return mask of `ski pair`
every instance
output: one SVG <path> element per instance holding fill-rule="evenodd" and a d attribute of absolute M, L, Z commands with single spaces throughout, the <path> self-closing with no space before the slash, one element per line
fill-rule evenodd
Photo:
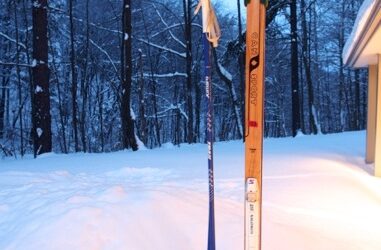
<path fill-rule="evenodd" d="M 266 12 L 267 0 L 245 0 L 245 4 L 247 8 L 246 51 L 246 63 L 245 68 L 246 76 L 245 80 L 246 84 L 245 91 L 245 181 L 246 185 L 245 192 L 245 223 L 244 246 L 245 250 L 261 250 L 261 217 L 262 195 L 262 160 L 263 156 L 264 98 L 264 77 L 265 33 Z M 200 0 L 196 14 L 202 6 L 203 33 L 204 53 L 205 75 L 205 80 L 208 104 L 207 124 L 209 190 L 209 215 L 208 238 L 208 250 L 215 250 L 214 194 L 213 144 L 213 103 L 211 83 L 211 57 L 210 42 L 215 48 L 220 36 L 220 32 L 214 11 L 209 0 Z"/>

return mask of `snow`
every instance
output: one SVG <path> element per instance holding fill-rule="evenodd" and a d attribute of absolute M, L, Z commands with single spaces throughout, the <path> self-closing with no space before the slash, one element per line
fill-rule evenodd
<path fill-rule="evenodd" d="M 42 137 L 41 136 L 43 132 L 44 131 L 40 128 L 37 128 L 36 130 L 38 137 Z"/>
<path fill-rule="evenodd" d="M 347 40 L 343 49 L 343 53 L 342 54 L 344 63 L 347 62 L 350 55 L 363 30 L 370 15 L 373 7 L 376 3 L 378 1 L 374 0 L 364 0 L 364 1 L 359 10 L 357 15 L 356 20 L 351 33 Z"/>
<path fill-rule="evenodd" d="M 37 65 L 37 60 L 35 59 L 33 59 L 31 66 L 32 67 L 36 67 Z"/>
<path fill-rule="evenodd" d="M 43 90 L 41 86 L 37 85 L 35 89 L 35 93 L 37 93 L 35 94 L 43 92 Z"/>
<path fill-rule="evenodd" d="M 40 3 L 36 0 L 34 1 L 33 2 L 33 7 L 38 8 L 42 7 L 41 6 L 41 4 L 38 4 Z"/>
<path fill-rule="evenodd" d="M 134 152 L 126 151 L 103 154 L 86 154 L 82 153 L 66 155 L 48 154 L 35 160 L 30 156 L 20 159 L 6 158 L 0 161 L 0 249 L 13 250 L 76 249 L 80 250 L 91 249 L 156 249 L 161 250 L 176 249 L 193 250 L 206 248 L 208 199 L 207 144 L 169 146 L 158 149 Z M 352 132 L 343 134 L 308 136 L 293 138 L 265 140 L 264 148 L 263 225 L 263 250 L 275 249 L 310 250 L 321 249 L 350 250 L 358 249 L 377 250 L 381 244 L 379 233 L 381 222 L 381 180 L 372 176 L 373 167 L 364 164 L 365 132 Z M 219 143 L 215 144 L 216 234 L 217 248 L 222 250 L 243 249 L 243 146 L 240 141 Z"/>
<path fill-rule="evenodd" d="M 185 77 L 189 76 L 185 73 L 181 73 L 176 71 L 176 72 L 173 73 L 159 74 L 144 73 L 143 76 L 149 78 L 153 77 L 156 78 L 162 78 L 179 77 Z"/>
<path fill-rule="evenodd" d="M 230 81 L 232 81 L 233 78 L 231 74 L 229 74 L 231 73 L 227 71 L 226 68 L 223 67 L 221 63 L 218 62 L 218 64 L 222 74 Z"/>

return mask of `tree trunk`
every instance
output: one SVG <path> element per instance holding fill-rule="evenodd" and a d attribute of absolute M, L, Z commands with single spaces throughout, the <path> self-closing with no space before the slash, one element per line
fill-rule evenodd
<path fill-rule="evenodd" d="M 99 114 L 98 119 L 100 126 L 100 132 L 99 130 L 101 145 L 101 152 L 104 152 L 105 143 L 104 132 L 104 124 L 103 113 L 103 109 L 104 91 L 102 82 L 100 85 L 99 82 L 98 78 L 97 76 L 98 90 L 97 98 L 98 100 L 98 106 Z"/>
<path fill-rule="evenodd" d="M 89 77 L 88 72 L 89 50 L 90 29 L 89 24 L 89 0 L 86 0 L 86 39 L 84 51 L 84 55 L 85 59 L 84 59 L 82 76 L 81 83 L 82 102 L 81 113 L 81 121 L 80 125 L 81 133 L 82 148 L 84 152 L 87 152 L 87 147 L 86 136 L 87 132 L 86 127 L 86 107 L 88 100 Z"/>
<path fill-rule="evenodd" d="M 73 0 L 69 0 L 69 7 L 70 29 L 70 47 L 71 45 L 70 54 L 71 73 L 72 81 L 71 91 L 72 99 L 72 122 L 73 126 L 74 138 L 75 152 L 79 152 L 78 134 L 78 130 L 77 109 L 78 111 L 77 104 L 77 81 L 76 64 L 75 43 L 74 32 L 73 11 Z"/>
<path fill-rule="evenodd" d="M 161 147 L 161 143 L 160 126 L 158 115 L 157 95 L 156 84 L 156 82 L 153 76 L 154 74 L 152 63 L 152 60 L 151 62 L 151 79 L 152 97 L 152 102 L 154 117 L 154 132 L 156 135 L 156 140 L 159 147 Z"/>
<path fill-rule="evenodd" d="M 153 122 L 154 125 L 153 132 L 151 132 L 157 136 L 153 136 L 156 140 L 157 144 L 160 148 L 161 144 L 160 127 L 158 116 L 157 98 L 156 95 L 156 84 L 154 76 L 154 68 L 153 55 L 152 55 L 150 46 L 147 46 L 149 64 L 150 66 L 150 85 L 152 92 L 152 105 L 154 121 Z M 145 17 L 143 14 L 142 18 L 144 25 L 144 29 L 148 42 L 150 42 L 149 36 L 145 19 Z M 150 121 L 148 121 L 148 125 L 147 128 L 150 128 Z M 152 142 L 151 145 L 155 145 Z"/>
<path fill-rule="evenodd" d="M 4 66 L 2 73 L 3 73 L 2 78 L 1 90 L 0 103 L 0 139 L 2 139 L 4 137 L 5 133 L 5 116 L 6 92 L 7 86 L 9 83 L 9 75 L 6 74 L 8 66 Z"/>
<path fill-rule="evenodd" d="M 20 49 L 18 43 L 19 45 L 19 35 L 18 18 L 17 11 L 18 5 L 17 7 L 17 2 L 14 0 L 14 11 L 15 23 L 16 43 L 16 69 L 18 88 L 18 109 L 20 136 L 20 152 L 22 157 L 24 154 L 24 140 L 23 129 L 24 131 L 23 124 L 23 102 L 22 87 L 19 62 L 20 64 Z"/>
<path fill-rule="evenodd" d="M 232 105 L 231 109 L 233 110 L 235 121 L 235 123 L 237 127 L 239 135 L 239 138 L 244 137 L 243 134 L 243 129 L 242 120 L 240 116 L 241 113 L 239 112 L 240 108 L 239 105 L 238 98 L 235 91 L 232 80 L 230 79 L 222 72 L 221 67 L 219 64 L 217 55 L 216 50 L 215 48 L 212 48 L 212 50 L 214 61 L 216 65 L 216 69 L 217 73 L 219 76 L 227 86 Z"/>
<path fill-rule="evenodd" d="M 2 70 L 1 73 L 2 81 L 1 86 L 0 107 L 0 139 L 4 138 L 5 137 L 6 119 L 6 103 L 7 97 L 7 93 L 9 90 L 9 84 L 10 80 L 11 68 L 13 66 L 6 66 L 4 65 Z M 8 46 L 4 46 L 4 55 L 7 54 L 10 49 L 10 43 Z"/>
<path fill-rule="evenodd" d="M 29 41 L 29 22 L 28 18 L 29 14 L 27 10 L 27 0 L 23 0 L 23 7 L 24 23 L 25 35 L 25 39 L 24 43 L 26 48 L 25 47 L 25 51 L 27 62 L 27 64 L 30 65 L 31 63 Z M 30 67 L 28 67 L 27 72 L 28 70 L 29 88 L 29 93 L 31 97 L 31 102 L 33 105 L 33 89 L 32 72 L 32 68 Z M 32 145 L 32 139 L 29 135 L 28 140 L 29 138 L 28 144 Z M 33 117 L 33 113 L 30 113 L 31 117 Z"/>
<path fill-rule="evenodd" d="M 187 114 L 188 118 L 187 123 L 187 143 L 193 143 L 195 138 L 194 134 L 193 125 L 193 99 L 192 95 L 193 91 L 192 78 L 192 28 L 192 0 L 183 0 L 184 18 L 184 36 L 186 44 L 186 75 L 187 73 L 186 82 L 186 98 Z"/>
<path fill-rule="evenodd" d="M 66 128 L 64 114 L 64 110 L 63 106 L 65 105 L 62 100 L 62 93 L 60 85 L 59 78 L 57 74 L 57 70 L 55 61 L 55 57 L 56 56 L 52 55 L 53 61 L 53 69 L 55 73 L 56 82 L 57 90 L 58 103 L 59 117 L 60 126 L 61 126 L 62 137 L 63 143 L 62 141 L 63 147 L 63 151 L 66 155 L 68 152 L 66 135 Z"/>
<path fill-rule="evenodd" d="M 316 118 L 317 113 L 316 109 L 314 105 L 314 94 L 312 78 L 311 73 L 311 64 L 309 59 L 310 57 L 308 47 L 308 35 L 306 17 L 306 7 L 305 0 L 301 0 L 301 4 L 302 32 L 303 33 L 302 38 L 302 55 L 305 73 L 307 86 L 308 110 L 309 118 L 309 122 L 310 132 L 317 135 L 317 116 Z"/>
<path fill-rule="evenodd" d="M 138 90 L 139 100 L 139 120 L 138 125 L 140 136 L 140 138 L 145 145 L 147 145 L 148 141 L 148 137 L 147 124 L 145 114 L 145 107 L 144 86 L 144 82 L 143 61 L 143 54 L 141 50 L 139 50 L 139 62 L 140 78 Z"/>
<path fill-rule="evenodd" d="M 131 0 L 123 0 L 122 26 L 122 30 L 123 38 L 122 36 L 121 57 L 121 85 L 122 89 L 121 98 L 121 108 L 122 138 L 122 145 L 124 149 L 132 148 L 133 152 L 139 149 L 136 141 L 134 130 L 134 123 L 131 117 L 131 109 L 130 105 L 132 76 L 132 56 L 131 49 L 132 51 L 131 36 L 132 27 L 131 20 Z"/>
<path fill-rule="evenodd" d="M 298 37 L 297 30 L 297 9 L 296 0 L 291 0 L 290 5 L 290 15 L 291 37 L 291 77 L 292 99 L 292 133 L 294 137 L 296 136 L 301 127 L 300 116 L 300 109 L 299 92 L 299 88 L 298 59 L 298 45 L 297 41 Z"/>
<path fill-rule="evenodd" d="M 341 131 L 345 131 L 348 127 L 348 124 L 350 127 L 350 123 L 348 122 L 348 118 L 350 114 L 349 100 L 346 86 L 345 81 L 344 66 L 342 56 L 341 56 L 344 48 L 345 42 L 344 32 L 345 22 L 345 17 L 346 1 L 341 2 L 341 11 L 339 33 L 338 39 L 339 49 L 338 51 L 340 59 L 339 62 L 339 91 L 340 113 Z"/>
<path fill-rule="evenodd" d="M 52 151 L 52 140 L 51 125 L 50 104 L 49 78 L 48 57 L 48 44 L 47 29 L 48 25 L 47 12 L 47 0 L 33 0 L 32 14 L 33 22 L 33 58 L 35 65 L 33 68 L 33 98 L 32 109 L 33 114 L 32 118 L 33 122 L 33 126 L 32 135 L 34 143 L 34 154 L 35 156 Z"/>

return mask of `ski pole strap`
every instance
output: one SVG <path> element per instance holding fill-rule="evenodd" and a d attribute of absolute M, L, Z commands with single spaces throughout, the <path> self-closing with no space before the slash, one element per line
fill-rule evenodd
<path fill-rule="evenodd" d="M 268 0 L 261 0 L 261 3 L 265 5 L 266 8 L 268 5 Z M 245 0 L 245 6 L 247 6 L 250 2 L 252 0 Z"/>
<path fill-rule="evenodd" d="M 203 32 L 206 33 L 206 36 L 209 42 L 213 43 L 213 47 L 218 47 L 218 41 L 221 35 L 221 32 L 219 24 L 213 8 L 210 2 L 210 0 L 200 0 L 195 10 L 194 14 L 196 15 L 202 7 L 203 9 Z"/>

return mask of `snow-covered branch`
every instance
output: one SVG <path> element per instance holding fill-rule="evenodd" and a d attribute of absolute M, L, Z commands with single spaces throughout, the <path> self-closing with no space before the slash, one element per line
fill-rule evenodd
<path fill-rule="evenodd" d="M 0 36 L 1 36 L 10 41 L 16 44 L 17 44 L 24 49 L 26 49 L 26 46 L 22 43 L 20 42 L 16 43 L 18 42 L 14 39 L 5 34 L 0 31 Z"/>
<path fill-rule="evenodd" d="M 170 105 L 165 109 L 161 111 L 157 112 L 157 116 L 160 117 L 165 117 L 164 113 L 165 114 L 169 112 L 174 110 L 178 110 L 183 117 L 187 120 L 188 120 L 188 117 L 185 111 L 181 108 L 181 104 L 174 105 L 172 104 Z M 152 118 L 155 116 L 148 116 L 148 118 Z"/>
<path fill-rule="evenodd" d="M 217 64 L 221 74 L 230 81 L 234 80 L 233 79 L 232 74 L 231 76 L 230 72 L 228 72 L 218 60 Z"/>
<path fill-rule="evenodd" d="M 113 67 L 115 71 L 115 73 L 119 74 L 118 73 L 118 70 L 116 66 L 114 61 L 113 61 L 111 57 L 106 50 L 105 50 L 96 43 L 91 39 L 89 39 L 90 43 L 102 52 L 102 53 L 106 55 L 106 56 L 109 60 Z"/>
<path fill-rule="evenodd" d="M 160 74 L 156 74 L 144 73 L 143 76 L 149 78 L 147 77 L 162 78 L 179 77 L 187 77 L 187 74 L 186 73 L 182 73 L 176 72 L 174 73 Z"/>
<path fill-rule="evenodd" d="M 164 51 L 167 51 L 168 52 L 176 55 L 183 58 L 186 58 L 186 53 L 182 53 L 166 47 L 165 46 L 161 46 L 148 41 L 143 39 L 136 39 L 139 41 L 144 43 L 148 45 Z"/>
<path fill-rule="evenodd" d="M 103 27 L 98 24 L 91 22 L 89 22 L 89 25 L 96 28 L 100 30 L 102 30 L 118 34 L 122 34 L 122 32 L 121 31 L 108 28 Z M 53 10 L 60 13 L 62 15 L 68 18 L 70 17 L 66 14 L 66 11 L 55 7 L 49 6 L 49 10 Z M 74 17 L 73 18 L 74 20 L 82 23 L 86 23 L 86 21 L 80 18 Z"/>
<path fill-rule="evenodd" d="M 168 29 L 168 31 L 172 38 L 184 48 L 186 48 L 186 45 L 179 39 L 174 35 L 170 29 Z M 153 4 L 154 7 L 156 12 L 159 17 L 161 21 L 166 27 L 167 29 L 169 26 L 166 21 L 165 21 L 160 13 L 157 8 L 156 5 Z"/>
<path fill-rule="evenodd" d="M 12 66 L 27 67 L 33 67 L 33 65 L 26 64 L 14 63 L 8 62 L 4 62 L 0 61 L 0 65 L 8 66 Z"/>

